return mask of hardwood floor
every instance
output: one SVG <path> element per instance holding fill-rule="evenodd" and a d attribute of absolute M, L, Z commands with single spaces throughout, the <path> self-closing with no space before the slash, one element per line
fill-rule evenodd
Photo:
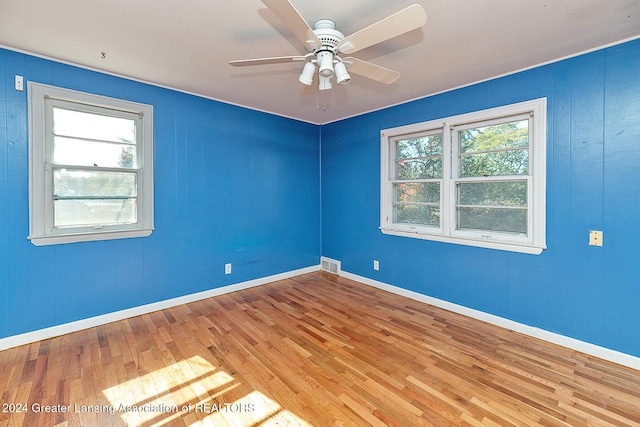
<path fill-rule="evenodd" d="M 0 352 L 0 427 L 9 426 L 299 426 L 438 426 L 461 425 L 517 426 L 528 425 L 563 426 L 640 426 L 640 372 L 553 345 L 342 278 L 318 272 L 145 315 Z"/>

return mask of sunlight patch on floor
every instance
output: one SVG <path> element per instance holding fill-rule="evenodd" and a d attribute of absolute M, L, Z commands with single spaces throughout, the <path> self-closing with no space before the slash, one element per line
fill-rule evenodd
<path fill-rule="evenodd" d="M 127 426 L 138 427 L 165 426 L 180 418 L 189 426 L 239 426 L 243 427 L 274 426 L 312 426 L 257 390 L 254 390 L 238 399 L 229 401 L 226 395 L 243 384 L 224 371 L 215 367 L 200 356 L 195 356 L 106 389 L 103 393 L 110 403 L 114 416 L 119 416 Z"/>

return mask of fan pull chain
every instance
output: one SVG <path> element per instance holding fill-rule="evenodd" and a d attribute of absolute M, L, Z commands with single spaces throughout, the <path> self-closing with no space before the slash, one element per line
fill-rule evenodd
<path fill-rule="evenodd" d="M 323 91 L 318 91 L 318 95 L 316 109 L 320 111 L 326 111 L 326 103 L 322 102 L 321 103 L 321 99 Z"/>

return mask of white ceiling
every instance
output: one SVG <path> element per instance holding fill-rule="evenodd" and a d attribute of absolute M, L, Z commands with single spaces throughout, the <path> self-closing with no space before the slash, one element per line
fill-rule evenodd
<path fill-rule="evenodd" d="M 300 62 L 239 68 L 228 65 L 228 60 L 305 54 L 303 47 L 283 23 L 259 0 L 0 0 L 0 45 L 10 48 L 247 107 L 318 124 L 331 122 L 498 76 L 640 36 L 640 0 L 383 0 L 291 0 L 310 25 L 320 18 L 331 18 L 343 34 L 349 35 L 413 3 L 421 4 L 429 16 L 425 26 L 388 41 L 357 52 L 353 56 L 401 72 L 398 82 L 386 85 L 353 74 L 350 84 L 327 91 L 312 90 L 297 81 L 303 66 Z"/>

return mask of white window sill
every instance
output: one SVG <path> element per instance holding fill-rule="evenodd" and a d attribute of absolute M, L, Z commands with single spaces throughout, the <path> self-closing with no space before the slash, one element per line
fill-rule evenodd
<path fill-rule="evenodd" d="M 492 249 L 537 255 L 541 254 L 546 247 L 520 243 L 503 242 L 492 240 L 477 239 L 464 237 L 439 235 L 437 234 L 429 234 L 417 232 L 410 232 L 387 228 L 379 228 L 383 234 L 427 240 L 470 246 Z"/>
<path fill-rule="evenodd" d="M 30 236 L 27 238 L 36 246 L 43 246 L 59 244 L 93 241 L 108 240 L 130 238 L 145 237 L 150 236 L 154 229 L 143 229 L 141 230 L 111 231 L 87 233 L 81 233 L 58 235 Z"/>

